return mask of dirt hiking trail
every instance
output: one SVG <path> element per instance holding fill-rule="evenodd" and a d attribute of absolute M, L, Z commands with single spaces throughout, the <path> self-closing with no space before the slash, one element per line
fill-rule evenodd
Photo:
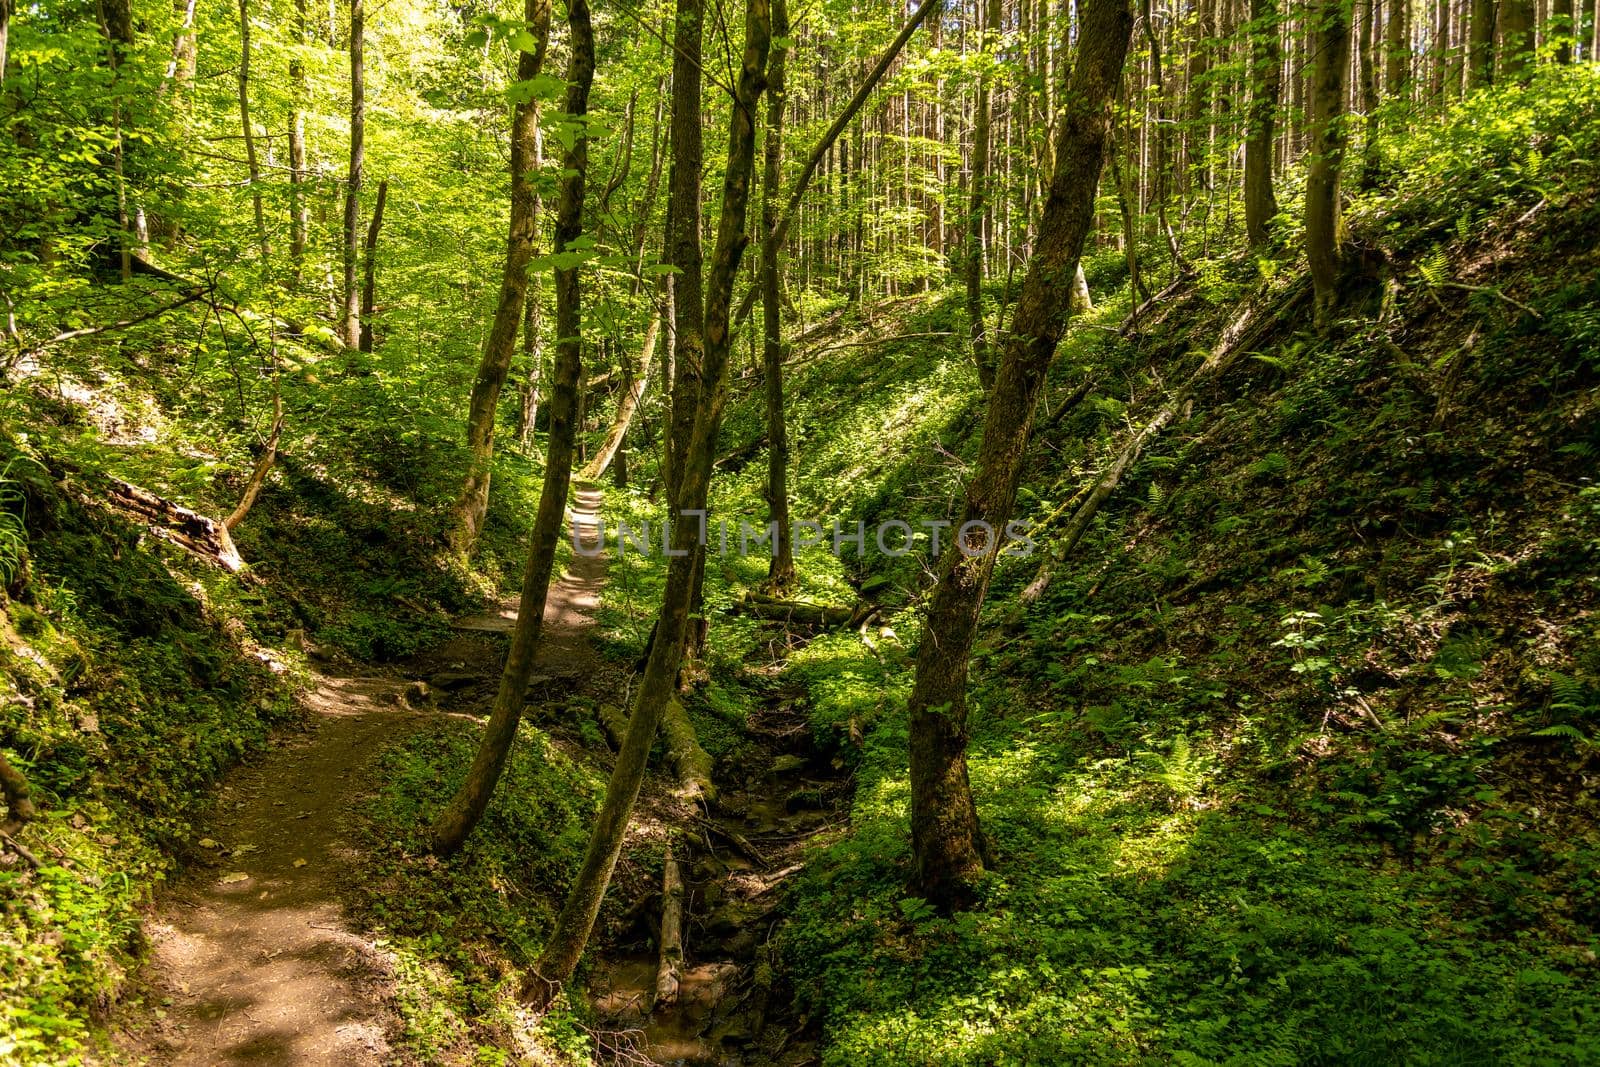
<path fill-rule="evenodd" d="M 127 1052 L 150 1063 L 186 1067 L 260 1064 L 362 1067 L 404 1062 L 407 1057 L 389 1044 L 398 1027 L 389 962 L 370 937 L 347 924 L 338 898 L 353 855 L 347 822 L 368 792 L 375 759 L 387 744 L 444 712 L 411 707 L 430 700 L 431 686 L 396 675 L 323 676 L 303 696 L 310 730 L 285 740 L 227 776 L 200 844 L 205 855 L 158 904 L 146 927 L 153 946 L 145 979 L 166 1013 L 125 1038 Z M 604 560 L 578 555 L 567 575 L 551 585 L 538 664 L 545 677 L 579 674 L 594 655 L 587 637 L 605 570 Z M 492 614 L 467 617 L 458 630 L 507 633 L 516 621 L 514 597 Z M 599 493 L 582 491 L 572 521 L 592 540 Z"/>

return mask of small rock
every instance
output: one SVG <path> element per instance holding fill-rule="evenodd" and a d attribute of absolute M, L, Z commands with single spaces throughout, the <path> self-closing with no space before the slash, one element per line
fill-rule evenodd
<path fill-rule="evenodd" d="M 218 881 L 222 884 L 232 884 L 242 882 L 248 880 L 250 876 L 246 872 L 238 871 L 225 873 Z"/>
<path fill-rule="evenodd" d="M 779 774 L 792 773 L 803 769 L 806 765 L 806 760 L 799 756 L 791 754 L 783 754 L 775 758 L 772 765 L 773 772 Z"/>

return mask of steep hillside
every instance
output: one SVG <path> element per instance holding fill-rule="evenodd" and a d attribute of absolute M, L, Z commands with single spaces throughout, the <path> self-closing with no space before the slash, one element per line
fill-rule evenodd
<path fill-rule="evenodd" d="M 1057 362 L 1023 497 L 1039 553 L 1002 562 L 975 661 L 972 775 L 995 863 L 976 911 L 946 917 L 908 898 L 904 702 L 930 558 L 844 560 L 854 585 L 885 607 L 892 628 L 822 637 L 789 657 L 817 727 L 857 767 L 852 829 L 812 864 L 782 941 L 801 1001 L 823 1019 L 832 1063 L 1122 1062 L 1149 1056 L 1186 1062 L 1584 1062 L 1596 1056 L 1600 840 L 1594 791 L 1600 684 L 1595 608 L 1600 594 L 1600 389 L 1594 72 L 1581 71 L 1536 93 L 1483 97 L 1413 148 L 1376 191 L 1358 195 L 1354 233 L 1383 273 L 1362 313 L 1317 336 L 1293 264 L 1237 259 L 1190 281 L 1124 328 L 1125 302 L 1088 315 Z M 795 391 L 796 413 L 803 514 L 917 521 L 951 514 L 978 421 L 953 297 L 935 295 L 889 308 L 860 334 L 800 353 Z M 1176 414 L 1142 449 L 1065 559 L 1053 559 L 1082 502 L 1169 401 Z M 1236 357 L 1185 385 L 1251 305 L 1272 310 Z M 838 563 L 814 549 L 801 571 L 836 598 Z M 1022 594 L 1043 568 L 1052 575 L 1035 601 Z"/>

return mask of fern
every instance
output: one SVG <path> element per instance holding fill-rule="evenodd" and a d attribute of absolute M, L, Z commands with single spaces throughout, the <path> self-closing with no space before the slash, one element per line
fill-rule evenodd
<path fill-rule="evenodd" d="M 9 586 L 16 578 L 22 567 L 28 538 L 26 527 L 26 498 L 18 481 L 9 477 L 15 458 L 0 470 L 0 585 Z"/>
<path fill-rule="evenodd" d="M 1457 237 L 1460 242 L 1464 243 L 1470 238 L 1472 225 L 1471 213 L 1470 209 L 1463 212 L 1456 220 L 1456 231 Z"/>
<path fill-rule="evenodd" d="M 1534 731 L 1531 736 L 1537 737 L 1556 737 L 1565 738 L 1586 746 L 1591 743 L 1588 736 L 1580 729 L 1570 724 L 1557 724 Z"/>
<path fill-rule="evenodd" d="M 1425 283 L 1431 288 L 1437 288 L 1447 280 L 1448 274 L 1448 260 L 1445 252 L 1441 247 L 1436 247 L 1426 256 L 1419 261 L 1418 269 Z"/>
<path fill-rule="evenodd" d="M 1164 503 L 1166 498 L 1166 494 L 1158 483 L 1150 482 L 1147 493 L 1149 506 L 1152 511 L 1159 511 Z"/>
<path fill-rule="evenodd" d="M 1146 780 L 1162 786 L 1179 799 L 1186 800 L 1199 792 L 1204 777 L 1202 763 L 1195 755 L 1187 737 L 1180 735 L 1173 741 L 1169 751 L 1164 754 L 1151 751 L 1141 753 L 1147 764 L 1145 775 Z"/>

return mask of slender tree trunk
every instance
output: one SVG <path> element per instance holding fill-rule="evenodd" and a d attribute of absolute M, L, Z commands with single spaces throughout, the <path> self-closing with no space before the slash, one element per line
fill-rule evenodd
<path fill-rule="evenodd" d="M 641 684 L 600 812 L 593 827 L 583 863 L 534 970 L 540 982 L 529 992 L 541 1008 L 573 974 L 587 942 L 620 851 L 654 737 L 674 688 L 683 645 L 697 559 L 703 558 L 703 546 L 670 560 L 661 614 Z M 743 60 L 730 122 L 728 155 L 717 241 L 710 274 L 705 311 L 704 381 L 693 423 L 693 437 L 685 453 L 675 514 L 675 544 L 693 545 L 700 532 L 699 516 L 690 512 L 705 508 L 716 435 L 726 388 L 732 287 L 747 239 L 747 210 L 754 157 L 755 120 L 770 40 L 770 24 L 766 0 L 748 0 Z M 577 8 L 585 0 L 569 0 Z M 675 102 L 675 132 L 679 119 Z"/>
<path fill-rule="evenodd" d="M 1157 101 L 1156 126 L 1153 138 L 1154 157 L 1153 166 L 1155 173 L 1152 193 L 1160 231 L 1166 242 L 1176 272 L 1183 273 L 1187 268 L 1176 234 L 1168 218 L 1168 192 L 1170 184 L 1170 172 L 1168 164 L 1169 124 L 1169 102 L 1164 79 L 1160 43 L 1156 24 L 1152 16 L 1150 0 L 1143 0 L 1143 14 L 1142 23 L 1150 54 L 1152 82 Z"/>
<path fill-rule="evenodd" d="M 670 243 L 670 262 L 676 270 L 673 276 L 675 310 L 672 387 L 670 395 L 668 429 L 663 458 L 663 478 L 669 505 L 675 507 L 685 456 L 692 436 L 701 382 L 704 327 L 703 253 L 701 243 L 701 174 L 703 151 L 700 65 L 702 52 L 704 11 L 703 0 L 678 0 L 674 34 L 672 122 L 672 160 L 669 175 L 669 212 L 673 231 Z"/>
<path fill-rule="evenodd" d="M 1279 213 L 1273 183 L 1274 130 L 1279 100 L 1282 60 L 1276 0 L 1250 0 L 1252 85 L 1244 154 L 1244 211 L 1247 236 L 1252 246 L 1265 246 L 1271 239 L 1270 222 Z"/>
<path fill-rule="evenodd" d="M 1312 141 L 1308 163 L 1305 200 L 1305 232 L 1308 261 L 1315 294 L 1315 314 L 1319 327 L 1326 328 L 1340 302 L 1343 231 L 1340 202 L 1340 179 L 1347 138 L 1345 126 L 1345 77 L 1349 62 L 1350 37 L 1349 0 L 1321 0 L 1312 10 L 1314 43 L 1311 95 L 1311 125 Z"/>
<path fill-rule="evenodd" d="M 979 52 L 979 73 L 974 101 L 973 139 L 965 240 L 963 250 L 963 275 L 971 348 L 982 388 L 986 394 L 994 387 L 994 358 L 986 337 L 982 295 L 985 251 L 983 237 L 989 208 L 988 197 L 991 121 L 989 56 L 998 39 L 1001 15 L 1001 0 L 982 0 L 984 13 Z"/>
<path fill-rule="evenodd" d="M 1386 90 L 1389 97 L 1408 98 L 1412 64 L 1409 22 L 1409 0 L 1391 0 L 1388 21 L 1386 25 L 1386 52 L 1387 64 L 1385 78 Z"/>
<path fill-rule="evenodd" d="M 459 849 L 479 821 L 490 800 L 515 739 L 541 635 L 545 605 L 568 496 L 576 428 L 577 389 L 582 370 L 580 266 L 556 269 L 556 366 L 552 384 L 545 472 L 524 576 L 517 621 L 490 718 L 467 779 L 431 827 L 434 853 L 447 856 Z M 584 192 L 588 163 L 588 137 L 582 124 L 563 160 L 553 248 L 557 255 L 571 247 L 582 233 Z M 596 58 L 587 0 L 567 0 L 571 52 L 564 112 L 579 120 L 586 114 Z"/>
<path fill-rule="evenodd" d="M 241 56 L 238 71 L 238 98 L 256 235 L 262 263 L 266 264 L 270 257 L 270 249 L 266 226 L 261 185 L 261 177 L 253 126 L 250 116 L 249 85 L 251 46 L 249 0 L 239 0 L 240 38 Z"/>
<path fill-rule="evenodd" d="M 364 81 L 364 0 L 350 0 L 351 21 L 349 47 L 351 95 L 349 165 L 345 194 L 343 228 L 343 299 L 342 322 L 343 342 L 348 349 L 358 349 L 361 338 L 357 271 L 359 262 L 359 213 L 364 163 L 365 90 Z"/>
<path fill-rule="evenodd" d="M 781 171 L 784 112 L 787 105 L 786 74 L 789 29 L 786 0 L 771 0 L 771 30 L 774 43 L 770 51 L 767 82 L 767 122 L 762 193 L 760 270 L 763 311 L 763 361 L 768 449 L 768 472 L 766 490 L 768 518 L 773 527 L 773 546 L 766 586 L 774 595 L 783 595 L 793 586 L 796 576 L 790 532 L 787 474 L 789 455 L 784 392 L 785 346 L 783 342 L 777 210 Z"/>
<path fill-rule="evenodd" d="M 281 383 L 275 380 L 273 388 L 273 405 L 274 417 L 269 434 L 264 443 L 262 451 L 248 478 L 238 506 L 223 520 L 223 525 L 230 533 L 239 526 L 252 509 L 276 461 L 284 420 L 284 410 L 282 400 Z"/>
<path fill-rule="evenodd" d="M 1374 52 L 1377 39 L 1375 25 L 1377 13 L 1377 0 L 1359 0 L 1361 23 L 1360 52 L 1358 59 L 1359 89 L 1363 120 L 1363 143 L 1362 182 L 1369 187 L 1375 184 L 1379 167 L 1378 144 L 1378 109 L 1379 103 Z"/>
<path fill-rule="evenodd" d="M 301 278 L 309 224 L 309 202 L 305 188 L 307 177 L 305 130 L 305 111 L 308 95 L 305 65 L 297 52 L 292 55 L 289 64 L 290 92 L 290 110 L 288 128 L 290 203 L 290 254 L 293 279 L 297 287 Z M 304 47 L 309 44 L 309 24 L 305 0 L 296 0 L 295 39 L 297 45 Z"/>
<path fill-rule="evenodd" d="M 0 86 L 4 86 L 6 71 L 6 66 L 8 55 L 8 44 L 9 28 L 12 11 L 12 0 L 0 0 Z"/>
<path fill-rule="evenodd" d="M 646 387 L 658 340 L 662 321 L 661 303 L 659 303 L 647 327 L 636 367 L 628 369 L 624 386 L 618 398 L 616 411 L 605 440 L 579 474 L 580 479 L 590 481 L 600 478 L 619 455 L 628 429 L 636 413 Z M 660 300 L 664 302 L 664 278 L 658 282 L 662 289 Z"/>
<path fill-rule="evenodd" d="M 361 304 L 359 348 L 363 353 L 372 353 L 375 344 L 374 327 L 377 245 L 385 210 L 388 191 L 388 179 L 381 179 L 379 185 L 373 213 L 368 226 L 364 249 L 363 269 L 364 273 Z"/>
<path fill-rule="evenodd" d="M 524 454 L 530 450 L 538 411 L 539 389 L 542 370 L 541 302 L 536 288 L 531 288 L 525 300 L 522 348 L 527 377 L 521 390 L 518 420 L 518 443 Z"/>
<path fill-rule="evenodd" d="M 123 64 L 134 42 L 134 31 L 131 7 L 128 0 L 98 0 L 97 14 L 107 42 L 107 62 L 112 72 L 113 165 L 116 205 L 116 223 L 118 231 L 118 268 L 120 280 L 125 283 L 131 279 L 134 248 L 137 238 L 130 221 L 126 140 L 123 133 L 124 110 L 120 96 Z"/>
<path fill-rule="evenodd" d="M 487 512 L 499 400 L 513 360 L 526 301 L 537 303 L 537 295 L 530 297 L 528 271 L 538 239 L 539 199 L 531 176 L 538 163 L 538 103 L 530 99 L 516 104 L 512 117 L 510 175 L 510 214 L 506 253 L 495 311 L 472 387 L 467 425 L 468 469 L 447 526 L 450 546 L 458 555 L 467 556 L 475 545 Z M 547 53 L 552 10 L 551 0 L 525 0 L 524 14 L 534 41 L 534 49 L 518 53 L 517 78 L 529 82 L 541 75 Z M 531 416 L 523 422 L 531 430 Z"/>
<path fill-rule="evenodd" d="M 976 472 L 967 488 L 963 519 L 944 554 L 918 650 L 915 682 L 909 703 L 912 830 L 919 891 L 943 906 L 963 905 L 984 863 L 985 850 L 967 775 L 966 691 L 969 655 L 1003 531 L 1010 520 L 1040 391 L 1070 313 L 1071 282 L 1093 223 L 1095 194 L 1109 132 L 1109 105 L 1119 81 L 1134 22 L 1127 0 L 1082 0 L 1078 55 L 1056 134 L 1056 164 L 1038 234 L 986 414 Z"/>

